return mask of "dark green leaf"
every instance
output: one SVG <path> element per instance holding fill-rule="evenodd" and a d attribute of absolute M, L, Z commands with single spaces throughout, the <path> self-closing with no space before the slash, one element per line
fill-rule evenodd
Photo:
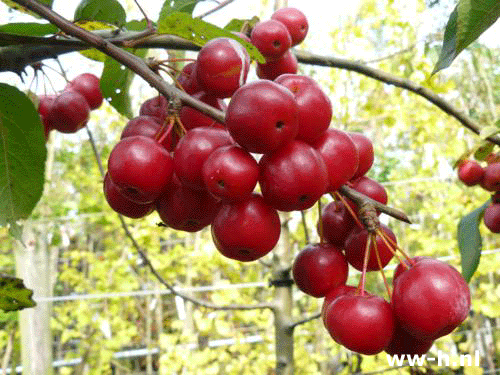
<path fill-rule="evenodd" d="M 121 114 L 129 118 L 133 117 L 130 99 L 129 89 L 135 73 L 126 68 L 122 68 L 122 64 L 110 57 L 105 59 L 103 72 L 101 76 L 100 83 L 101 90 L 104 98 L 110 99 L 110 104 Z M 129 50 L 129 52 L 134 52 L 141 57 L 145 57 L 147 50 L 145 49 L 135 51 Z"/>
<path fill-rule="evenodd" d="M 35 13 L 30 11 L 24 7 L 16 3 L 11 0 L 0 0 L 3 2 L 8 6 L 13 9 L 17 10 L 21 12 L 29 14 L 37 18 L 42 18 L 37 14 Z M 53 0 L 38 0 L 38 2 L 45 5 L 50 8 L 52 8 Z"/>
<path fill-rule="evenodd" d="M 145 20 L 134 20 L 127 22 L 124 26 L 125 29 L 131 31 L 141 31 L 146 29 L 147 27 L 147 21 Z"/>
<path fill-rule="evenodd" d="M 28 217 L 41 197 L 43 191 L 46 151 L 43 127 L 38 114 L 33 104 L 26 95 L 16 88 L 0 82 L 0 214 L 0 225 L 5 225 Z"/>
<path fill-rule="evenodd" d="M 248 20 L 236 19 L 232 19 L 224 28 L 225 30 L 239 32 L 242 30 L 243 26 L 248 25 L 249 27 L 253 27 L 258 21 L 259 23 L 259 18 L 256 16 L 252 17 L 254 18 Z"/>
<path fill-rule="evenodd" d="M 193 11 L 195 7 L 198 2 L 203 1 L 201 0 L 166 0 L 163 5 L 160 12 L 160 19 L 167 16 L 172 13 L 177 12 L 182 12 L 187 14 L 192 15 Z"/>
<path fill-rule="evenodd" d="M 474 41 L 500 17 L 500 2 L 497 0 L 460 0 L 450 16 L 446 27 L 442 50 L 438 61 L 434 69 L 434 73 L 449 66 L 459 53 Z"/>
<path fill-rule="evenodd" d="M 43 36 L 57 33 L 59 29 L 55 26 L 49 23 L 10 23 L 8 24 L 0 25 L 0 32 L 20 35 L 39 36 Z"/>
<path fill-rule="evenodd" d="M 494 144 L 490 142 L 486 141 L 484 142 L 483 142 L 478 146 L 474 152 L 474 157 L 475 159 L 480 161 L 485 159 L 488 155 L 490 155 L 494 148 Z"/>
<path fill-rule="evenodd" d="M 482 241 L 479 229 L 479 225 L 486 209 L 492 201 L 489 200 L 482 206 L 463 217 L 458 224 L 457 239 L 461 256 L 462 274 L 466 281 L 469 282 L 477 268 L 479 264 L 482 246 Z"/>
<path fill-rule="evenodd" d="M 23 280 L 11 276 L 1 275 L 0 278 L 0 308 L 4 311 L 14 311 L 36 306 L 36 303 L 32 300 L 33 291 L 24 286 Z"/>
<path fill-rule="evenodd" d="M 227 30 L 222 29 L 214 25 L 197 18 L 192 18 L 189 14 L 178 12 L 174 12 L 164 17 L 160 16 L 158 23 L 158 32 L 161 34 L 165 34 L 176 35 L 192 42 L 197 45 L 202 46 L 212 39 L 220 37 L 225 37 L 235 39 L 245 47 L 251 58 L 256 60 L 261 63 L 265 63 L 265 59 L 256 47 Z"/>
<path fill-rule="evenodd" d="M 117 0 L 82 0 L 75 11 L 74 18 L 75 21 L 81 21 L 85 20 L 90 21 L 99 21 L 109 23 L 120 27 L 126 22 L 126 14 L 124 9 Z"/>

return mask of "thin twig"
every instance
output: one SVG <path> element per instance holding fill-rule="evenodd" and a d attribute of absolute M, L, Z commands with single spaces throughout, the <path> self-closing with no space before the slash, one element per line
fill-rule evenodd
<path fill-rule="evenodd" d="M 300 63 L 319 66 L 334 67 L 356 72 L 379 81 L 405 89 L 423 97 L 446 113 L 460 121 L 463 125 L 478 135 L 480 134 L 481 128 L 475 121 L 459 110 L 450 103 L 429 89 L 415 83 L 407 79 L 402 78 L 355 61 L 329 56 L 322 56 L 303 51 L 295 51 L 295 55 Z M 500 145 L 500 137 L 494 136 L 487 139 L 496 144 Z"/>
<path fill-rule="evenodd" d="M 121 225 L 125 233 L 138 253 L 144 263 L 159 282 L 169 290 L 173 294 L 196 305 L 216 310 L 239 310 L 274 309 L 274 306 L 270 303 L 264 303 L 249 305 L 239 305 L 235 304 L 225 305 L 220 305 L 214 304 L 205 300 L 197 299 L 178 291 L 175 287 L 164 279 L 154 267 L 146 253 L 136 240 L 125 220 L 121 214 L 118 215 Z M 101 175 L 104 180 L 105 172 L 99 152 L 91 130 L 87 126 L 86 128 L 93 151 Z"/>
<path fill-rule="evenodd" d="M 343 195 L 354 201 L 359 207 L 362 202 L 368 202 L 372 204 L 377 210 L 404 222 L 411 224 L 411 222 L 407 215 L 403 212 L 397 209 L 384 205 L 379 202 L 372 199 L 345 185 L 343 185 L 338 191 Z"/>
<path fill-rule="evenodd" d="M 197 18 L 203 18 L 217 11 L 226 6 L 234 1 L 235 0 L 226 0 L 222 2 L 218 4 L 218 5 L 204 13 L 198 16 Z"/>
<path fill-rule="evenodd" d="M 317 319 L 321 317 L 321 311 L 310 316 L 297 321 L 290 324 L 289 328 L 292 329 L 296 328 L 298 326 L 306 323 L 313 320 Z"/>
<path fill-rule="evenodd" d="M 309 231 L 307 224 L 306 217 L 304 211 L 301 211 L 301 215 L 302 223 L 304 231 L 304 235 L 306 243 L 306 244 L 310 244 L 310 240 Z"/>

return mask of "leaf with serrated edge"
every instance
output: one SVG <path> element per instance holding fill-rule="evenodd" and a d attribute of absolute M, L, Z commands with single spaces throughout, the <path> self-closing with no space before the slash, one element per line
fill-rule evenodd
<path fill-rule="evenodd" d="M 27 23 L 12 23 L 0 25 L 0 32 L 5 33 L 9 33 L 18 35 L 41 36 L 49 35 L 57 33 L 59 29 L 55 26 L 49 23 L 33 23 L 35 22 Z"/>
<path fill-rule="evenodd" d="M 121 26 L 126 22 L 126 14 L 124 9 L 120 3 L 116 0 L 82 0 L 75 11 L 74 18 L 75 21 L 80 21 L 84 20 L 93 21 L 99 21 Z"/>
<path fill-rule="evenodd" d="M 25 219 L 29 216 L 39 200 L 43 192 L 46 151 L 43 127 L 40 117 L 33 104 L 26 95 L 14 87 L 0 82 L 0 225 L 5 225 L 21 219 Z"/>
<path fill-rule="evenodd" d="M 457 240 L 461 256 L 462 274 L 466 281 L 469 282 L 477 268 L 479 264 L 481 254 L 482 244 L 481 235 L 479 231 L 479 225 L 484 214 L 485 209 L 490 205 L 491 200 L 488 200 L 487 202 L 477 209 L 466 215 L 459 221 L 457 232 Z"/>
<path fill-rule="evenodd" d="M 15 311 L 36 306 L 36 303 L 32 300 L 33 291 L 25 287 L 22 279 L 17 278 L 5 275 L 0 275 L 0 309 L 6 311 Z"/>
<path fill-rule="evenodd" d="M 500 2 L 497 0 L 460 0 L 454 10 L 451 14 L 446 27 L 441 54 L 433 72 L 434 73 L 451 65 L 453 61 L 459 53 L 473 42 L 499 18 L 500 14 Z"/>
<path fill-rule="evenodd" d="M 191 15 L 197 3 L 204 0 L 166 0 L 163 4 L 160 13 L 160 19 L 174 12 L 181 12 L 186 13 Z"/>
<path fill-rule="evenodd" d="M 247 51 L 250 57 L 261 63 L 265 63 L 265 59 L 255 46 L 238 37 L 229 31 L 220 28 L 214 25 L 197 18 L 192 18 L 189 14 L 178 12 L 174 12 L 165 17 L 160 17 L 158 24 L 158 34 L 166 34 L 175 35 L 190 41 L 197 45 L 202 46 L 206 44 L 209 40 L 220 37 L 225 37 L 237 40 Z"/>

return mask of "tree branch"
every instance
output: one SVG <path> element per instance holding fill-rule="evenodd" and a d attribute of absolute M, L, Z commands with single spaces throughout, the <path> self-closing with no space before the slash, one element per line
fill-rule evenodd
<path fill-rule="evenodd" d="M 239 305 L 235 304 L 225 305 L 217 305 L 205 300 L 197 299 L 188 295 L 178 291 L 175 287 L 164 279 L 154 267 L 146 253 L 139 244 L 131 232 L 124 218 L 120 213 L 118 215 L 121 225 L 125 233 L 138 253 L 144 263 L 159 282 L 169 290 L 173 295 L 178 296 L 196 305 L 216 310 L 246 310 L 269 309 L 274 310 L 274 305 L 270 303 L 264 303 L 249 305 Z M 100 154 L 91 131 L 87 126 L 86 128 L 96 161 L 98 165 L 99 171 L 104 180 L 105 173 Z"/>
<path fill-rule="evenodd" d="M 199 18 L 203 18 L 209 15 L 214 13 L 219 10 L 233 2 L 235 0 L 226 0 L 222 2 L 218 4 L 218 5 L 204 13 L 197 17 Z"/>
<path fill-rule="evenodd" d="M 13 0 L 17 3 L 36 13 L 58 27 L 67 34 L 77 38 L 92 46 L 126 66 L 140 76 L 161 93 L 167 97 L 172 98 L 179 98 L 183 103 L 192 107 L 213 118 L 222 123 L 224 122 L 225 116 L 224 112 L 218 110 L 200 101 L 195 99 L 183 91 L 165 82 L 160 76 L 153 72 L 143 60 L 113 44 L 111 42 L 72 23 L 47 7 L 34 0 Z"/>
<path fill-rule="evenodd" d="M 424 98 L 436 106 L 449 115 L 455 118 L 466 127 L 478 135 L 480 134 L 481 128 L 475 121 L 455 107 L 450 103 L 429 89 L 419 85 L 411 81 L 371 67 L 361 63 L 350 60 L 328 56 L 322 56 L 303 51 L 295 51 L 295 55 L 300 63 L 319 66 L 332 67 L 353 71 L 371 78 L 412 92 Z M 500 137 L 496 136 L 486 138 L 491 142 L 500 145 Z"/>
<path fill-rule="evenodd" d="M 339 193 L 345 196 L 355 202 L 360 207 L 362 203 L 367 202 L 371 203 L 377 210 L 404 222 L 411 224 L 411 222 L 407 215 L 403 212 L 394 208 L 384 205 L 379 202 L 372 199 L 345 185 L 343 185 L 339 190 L 338 188 Z"/>
<path fill-rule="evenodd" d="M 289 328 L 292 329 L 296 328 L 298 326 L 306 323 L 313 320 L 317 319 L 321 317 L 321 311 L 310 316 L 297 321 L 290 324 Z"/>

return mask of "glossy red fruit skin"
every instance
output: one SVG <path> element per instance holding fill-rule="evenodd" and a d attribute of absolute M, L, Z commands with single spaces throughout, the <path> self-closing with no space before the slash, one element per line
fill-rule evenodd
<path fill-rule="evenodd" d="M 307 34 L 308 30 L 308 22 L 306 16 L 299 10 L 295 8 L 290 7 L 286 7 L 276 10 L 271 17 L 271 19 L 276 20 L 284 24 L 288 30 L 292 40 L 292 46 L 300 44 L 305 38 Z"/>
<path fill-rule="evenodd" d="M 85 98 L 80 93 L 71 90 L 67 90 L 57 95 L 52 105 L 52 107 L 48 115 L 48 120 L 52 125 L 53 129 L 63 133 L 75 133 L 86 125 L 89 119 L 90 112 L 90 108 Z"/>
<path fill-rule="evenodd" d="M 154 209 L 154 204 L 152 203 L 142 204 L 136 203 L 130 200 L 123 196 L 115 184 L 110 179 L 108 174 L 106 173 L 103 186 L 104 195 L 110 207 L 116 212 L 124 216 L 135 219 L 144 217 L 150 214 Z"/>
<path fill-rule="evenodd" d="M 196 67 L 196 77 L 201 88 L 208 94 L 221 98 L 225 98 L 229 97 L 240 87 L 246 82 L 250 64 L 250 58 L 245 48 L 234 39 L 228 38 L 215 38 L 206 43 L 201 49 L 197 56 Z"/>
<path fill-rule="evenodd" d="M 312 145 L 321 155 L 328 169 L 329 181 L 328 192 L 332 192 L 337 190 L 343 185 L 353 178 L 358 168 L 359 161 L 358 150 L 355 144 L 351 138 L 347 133 L 335 128 L 328 128 Z"/>
<path fill-rule="evenodd" d="M 276 210 L 266 204 L 261 196 L 257 194 L 254 194 L 247 200 L 224 205 L 220 209 L 212 224 L 212 238 L 218 250 L 226 257 L 244 262 L 253 261 L 262 257 L 270 252 L 277 243 L 280 235 L 281 227 L 279 216 Z"/>
<path fill-rule="evenodd" d="M 391 355 L 403 355 L 412 356 L 416 355 L 420 356 L 426 354 L 433 344 L 433 340 L 423 341 L 415 338 L 409 334 L 398 324 L 396 324 L 395 330 L 392 338 L 390 342 L 386 348 L 385 347 L 385 352 Z"/>
<path fill-rule="evenodd" d="M 386 205 L 388 201 L 387 193 L 385 189 L 381 184 L 374 180 L 365 176 L 362 176 L 357 179 L 352 181 L 352 188 L 357 191 L 374 200 Z"/>
<path fill-rule="evenodd" d="M 259 162 L 260 173 L 259 182 L 264 199 L 270 205 L 280 211 L 285 211 L 304 210 L 313 206 L 317 201 L 326 191 L 328 183 L 328 176 L 325 164 L 319 153 L 306 143 L 299 141 L 293 141 L 271 154 L 267 154 L 262 157 Z"/>
<path fill-rule="evenodd" d="M 156 209 L 161 219 L 165 224 L 174 229 L 189 232 L 196 232 L 208 226 L 214 219 L 221 205 L 217 200 L 206 191 L 202 190 L 194 190 L 182 185 L 179 183 L 173 183 L 166 192 L 161 195 L 156 202 Z"/>
<path fill-rule="evenodd" d="M 321 234 L 326 241 L 337 246 L 343 247 L 346 240 L 356 224 L 356 223 L 350 212 L 346 208 L 343 202 L 339 201 L 330 202 L 330 203 L 323 208 L 321 218 L 322 224 L 321 226 L 322 230 Z M 319 224 L 317 228 L 320 228 Z"/>
<path fill-rule="evenodd" d="M 355 227 L 347 239 L 344 248 L 347 261 L 355 268 L 362 272 L 367 240 L 368 240 L 369 232 L 363 228 Z M 393 254 L 383 239 L 378 234 L 376 237 L 377 248 L 382 268 L 388 264 L 392 258 Z M 372 243 L 366 271 L 374 271 L 380 269 L 374 246 Z M 380 229 L 396 244 L 396 238 L 393 232 L 385 225 L 381 224 Z"/>
<path fill-rule="evenodd" d="M 397 277 L 398 277 L 404 272 L 410 268 L 411 268 L 411 263 L 406 259 L 404 259 L 405 266 L 403 263 L 399 263 L 396 268 L 393 275 L 393 284 Z M 424 259 L 433 259 L 433 258 L 426 256 L 416 256 L 412 258 L 413 263 L 416 263 Z"/>
<path fill-rule="evenodd" d="M 108 160 L 108 172 L 111 179 L 118 187 L 123 196 L 137 203 L 147 203 L 155 201 L 171 182 L 173 170 L 173 163 L 172 158 L 167 150 L 152 139 L 144 136 L 134 136 L 122 139 L 112 150 Z"/>
<path fill-rule="evenodd" d="M 178 84 L 183 88 L 186 93 L 192 95 L 202 90 L 198 83 L 196 76 L 196 62 L 192 62 L 185 65 L 181 71 L 177 79 Z"/>
<path fill-rule="evenodd" d="M 292 92 L 297 102 L 299 113 L 299 130 L 296 139 L 301 140 L 308 143 L 312 143 L 322 136 L 329 126 L 332 118 L 332 106 L 328 96 L 324 93 L 319 85 L 311 78 L 307 76 L 292 74 L 283 74 L 273 81 L 284 86 Z"/>
<path fill-rule="evenodd" d="M 344 294 L 335 299 L 330 305 L 326 313 L 324 323 L 328 331 L 334 340 L 338 343 L 353 351 L 367 355 L 373 355 L 379 353 L 387 347 L 393 335 L 395 327 L 395 321 L 391 306 L 382 298 L 377 296 L 366 294 L 362 296 L 357 294 Z"/>
<path fill-rule="evenodd" d="M 297 59 L 293 53 L 289 50 L 280 57 L 274 60 L 271 60 L 265 63 L 266 64 L 257 63 L 256 73 L 258 77 L 262 79 L 273 80 L 283 74 L 296 74 L 298 70 L 298 63 Z"/>
<path fill-rule="evenodd" d="M 41 95 L 38 99 L 38 106 L 37 110 L 40 116 L 42 122 L 44 126 L 44 130 L 46 141 L 49 133 L 53 128 L 53 126 L 49 114 L 52 109 L 53 104 L 56 98 L 56 95 Z"/>
<path fill-rule="evenodd" d="M 198 127 L 213 127 L 223 129 L 226 127 L 212 118 L 193 108 L 185 105 L 181 108 L 179 115 L 181 121 L 185 129 L 188 130 Z M 215 108 L 223 111 L 226 110 L 226 106 L 223 100 L 211 95 L 210 95 L 203 91 L 200 91 L 192 95 L 194 98 L 199 100 Z"/>
<path fill-rule="evenodd" d="M 493 192 L 500 191 L 500 162 L 496 162 L 488 165 L 484 169 L 484 175 L 482 180 L 480 183 L 485 190 Z"/>
<path fill-rule="evenodd" d="M 168 101 L 167 98 L 162 95 L 158 95 L 154 97 L 147 100 L 141 104 L 139 111 L 139 115 L 145 115 L 150 116 L 154 118 L 161 124 L 163 124 L 167 116 Z"/>
<path fill-rule="evenodd" d="M 282 147 L 294 139 L 298 132 L 298 110 L 297 103 L 292 93 L 283 86 L 269 80 L 258 80 L 246 84 L 237 90 L 229 103 L 226 114 L 226 127 L 235 141 L 249 152 L 256 153 L 270 153 Z"/>
<path fill-rule="evenodd" d="M 335 288 L 329 291 L 325 296 L 323 302 L 321 312 L 321 316 L 324 324 L 326 315 L 326 314 L 330 306 L 334 300 L 338 297 L 342 295 L 349 294 L 354 294 L 358 290 L 357 287 L 352 286 L 348 285 L 340 285 Z"/>
<path fill-rule="evenodd" d="M 202 171 L 204 183 L 208 191 L 216 197 L 226 202 L 237 201 L 241 201 L 250 197 L 258 181 L 259 175 L 259 167 L 256 161 L 250 153 L 236 145 L 220 147 L 211 153 L 204 163 Z"/>
<path fill-rule="evenodd" d="M 103 99 L 102 94 L 100 88 L 99 78 L 91 73 L 84 73 L 79 75 L 69 82 L 64 90 L 73 90 L 78 92 L 84 96 L 91 110 L 97 109 L 102 105 Z"/>
<path fill-rule="evenodd" d="M 484 175 L 484 170 L 480 164 L 475 161 L 471 160 L 466 160 L 459 164 L 458 171 L 458 177 L 465 185 L 469 186 L 473 186 L 481 183 L 483 179 Z"/>
<path fill-rule="evenodd" d="M 489 230 L 493 233 L 500 233 L 500 203 L 493 203 L 485 209 L 484 215 L 483 218 L 484 223 Z"/>
<path fill-rule="evenodd" d="M 175 173 L 183 185 L 196 190 L 206 190 L 202 170 L 205 162 L 212 152 L 219 147 L 234 144 L 228 132 L 225 130 L 208 127 L 199 127 L 190 130 L 181 138 L 174 152 L 174 167 Z"/>
<path fill-rule="evenodd" d="M 281 56 L 291 47 L 292 41 L 290 34 L 284 24 L 275 20 L 265 20 L 267 21 L 258 22 L 252 30 L 250 36 L 252 44 L 261 52 L 264 57 L 272 59 L 278 58 Z"/>
<path fill-rule="evenodd" d="M 128 121 L 127 124 L 122 131 L 121 139 L 132 136 L 136 136 L 139 135 L 148 137 L 158 141 L 163 140 L 159 143 L 169 151 L 173 151 L 178 141 L 178 136 L 171 130 L 167 136 L 164 136 L 164 132 L 166 127 L 159 123 L 155 117 L 143 115 L 142 116 L 138 116 Z"/>
<path fill-rule="evenodd" d="M 404 272 L 395 279 L 392 300 L 392 305 L 396 318 L 403 329 L 417 339 L 423 341 L 434 340 L 451 332 L 466 319 L 470 308 L 470 292 L 467 284 L 459 272 L 450 265 L 434 259 L 422 259 L 408 270 Z"/>
<path fill-rule="evenodd" d="M 358 169 L 352 178 L 352 180 L 356 179 L 362 176 L 370 169 L 373 164 L 374 158 L 374 152 L 373 145 L 370 139 L 362 134 L 358 133 L 348 133 L 355 144 L 358 150 L 358 158 L 359 162 L 358 165 Z"/>
<path fill-rule="evenodd" d="M 292 270 L 293 278 L 298 288 L 303 292 L 314 297 L 323 297 L 330 291 L 343 284 L 347 281 L 348 273 L 348 265 L 340 247 L 330 244 L 315 244 L 308 246 L 299 252 L 295 258 L 293 263 Z"/>

